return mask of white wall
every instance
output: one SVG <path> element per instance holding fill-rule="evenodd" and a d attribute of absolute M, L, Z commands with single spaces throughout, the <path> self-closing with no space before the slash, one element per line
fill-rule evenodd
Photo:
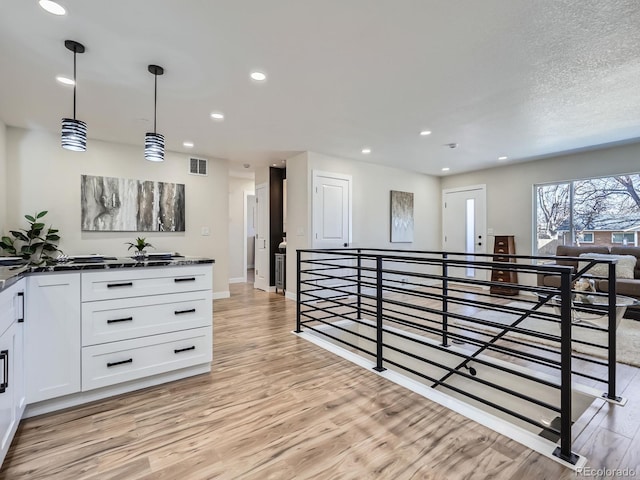
<path fill-rule="evenodd" d="M 509 165 L 463 174 L 442 177 L 441 184 L 443 189 L 479 184 L 487 184 L 487 228 L 493 228 L 495 235 L 515 235 L 516 250 L 517 254 L 532 255 L 533 227 L 533 184 L 634 172 L 640 172 L 640 143 L 634 144 L 554 157 L 536 161 Z M 488 252 L 493 248 L 493 239 L 489 238 Z"/>
<path fill-rule="evenodd" d="M 244 235 L 245 225 L 245 191 L 254 191 L 254 179 L 240 178 L 232 176 L 229 179 L 229 272 L 229 280 L 235 282 L 243 281 L 246 274 L 244 267 L 245 259 L 245 253 L 244 249 L 245 239 Z"/>
<path fill-rule="evenodd" d="M 62 250 L 69 255 L 97 253 L 118 256 L 130 255 L 124 242 L 130 241 L 141 234 L 160 251 L 177 251 L 184 255 L 215 258 L 213 287 L 215 296 L 228 296 L 228 214 L 228 161 L 213 159 L 209 160 L 209 176 L 188 175 L 188 155 L 166 151 L 164 163 L 154 163 L 144 160 L 142 143 L 137 147 L 93 140 L 89 139 L 87 152 L 71 152 L 59 147 L 59 136 L 48 133 L 9 127 L 7 131 L 8 197 L 7 225 L 12 228 L 24 226 L 23 214 L 42 210 L 49 210 L 45 220 L 60 230 Z M 186 206 L 186 232 L 82 232 L 80 228 L 80 178 L 82 174 L 181 183 L 185 184 Z M 201 236 L 201 227 L 209 228 L 210 236 Z"/>
<path fill-rule="evenodd" d="M 8 184 L 7 177 L 7 169 L 6 152 L 7 148 L 6 141 L 6 125 L 0 121 L 0 235 L 3 235 L 8 232 L 6 220 L 8 195 L 7 188 Z"/>
<path fill-rule="evenodd" d="M 287 160 L 288 214 L 287 249 L 287 292 L 295 292 L 296 266 L 295 250 L 299 248 L 310 248 L 311 210 L 311 178 L 313 170 L 318 170 L 351 175 L 353 200 L 352 205 L 352 247 L 422 250 L 439 250 L 441 234 L 440 183 L 439 178 L 422 174 L 374 164 L 339 158 L 311 152 L 307 152 Z M 414 243 L 390 243 L 390 194 L 391 190 L 405 191 L 414 193 Z"/>

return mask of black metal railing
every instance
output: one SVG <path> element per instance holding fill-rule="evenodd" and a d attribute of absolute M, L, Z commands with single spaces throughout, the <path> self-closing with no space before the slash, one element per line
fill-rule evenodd
<path fill-rule="evenodd" d="M 600 382 L 606 384 L 605 399 L 616 400 L 616 319 L 615 260 L 589 260 L 585 268 L 577 269 L 564 265 L 548 265 L 549 257 L 508 255 L 509 262 L 493 262 L 493 255 L 443 252 L 397 251 L 378 249 L 297 250 L 297 332 L 309 330 L 372 359 L 378 372 L 392 366 L 438 389 L 473 400 L 537 428 L 549 438 L 559 438 L 560 445 L 554 454 L 573 464 L 577 458 L 571 451 L 572 381 Z M 594 265 L 607 264 L 609 288 L 608 293 L 582 292 L 571 289 Z M 554 421 L 544 422 L 508 405 L 514 403 L 491 400 L 494 391 L 516 399 L 516 405 L 536 405 L 556 414 Z M 530 280 L 512 283 L 487 280 L 496 268 Z M 520 380 L 513 385 L 506 386 L 492 379 L 496 373 L 509 375 Z M 546 399 L 529 393 L 532 385 L 544 386 L 551 392 Z M 466 379 L 486 391 L 487 395 L 472 393 L 459 380 Z M 571 349 L 598 349 L 606 360 Z M 597 316 L 599 322 L 575 321 L 578 314 Z M 535 284 L 535 277 L 547 277 L 552 286 Z M 599 335 L 607 340 L 598 342 L 588 336 Z M 510 295 L 499 293 L 504 286 L 511 289 Z M 562 257 L 566 261 L 586 260 Z M 579 330 L 586 332 L 583 336 L 574 333 Z"/>

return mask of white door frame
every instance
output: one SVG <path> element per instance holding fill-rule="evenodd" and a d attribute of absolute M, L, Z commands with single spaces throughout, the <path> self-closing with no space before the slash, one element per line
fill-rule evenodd
<path fill-rule="evenodd" d="M 247 260 L 248 249 L 247 238 L 248 231 L 247 226 L 247 221 L 248 197 L 254 195 L 256 191 L 244 190 L 243 203 L 243 233 L 244 231 L 243 240 L 243 280 L 245 284 L 247 281 L 247 271 L 248 267 Z"/>
<path fill-rule="evenodd" d="M 317 170 L 312 170 L 311 213 L 311 248 L 317 248 L 316 238 L 316 234 L 318 230 L 317 223 L 318 219 L 314 213 L 316 198 L 315 191 L 318 185 L 318 181 L 319 177 L 324 177 L 335 178 L 343 180 L 348 180 L 349 184 L 349 192 L 348 219 L 348 244 L 351 245 L 353 240 L 352 223 L 352 212 L 353 196 L 352 191 L 353 177 L 350 175 Z"/>

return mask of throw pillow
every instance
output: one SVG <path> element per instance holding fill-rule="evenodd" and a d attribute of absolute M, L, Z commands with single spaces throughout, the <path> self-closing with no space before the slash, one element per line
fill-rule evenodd
<path fill-rule="evenodd" d="M 634 270 L 637 259 L 634 255 L 612 255 L 592 253 L 584 253 L 579 255 L 579 257 L 600 260 L 618 260 L 616 267 L 616 278 L 625 279 L 634 279 Z M 599 277 L 608 277 L 608 264 L 603 263 L 593 265 L 587 272 L 587 274 Z M 577 269 L 581 270 L 587 266 L 589 262 L 584 262 L 580 261 Z"/>

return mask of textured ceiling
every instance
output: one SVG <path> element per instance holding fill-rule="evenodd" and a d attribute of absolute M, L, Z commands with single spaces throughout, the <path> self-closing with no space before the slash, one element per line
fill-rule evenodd
<path fill-rule="evenodd" d="M 60 118 L 71 114 L 72 90 L 57 83 L 54 76 L 72 73 L 72 54 L 62 46 L 65 38 L 84 42 L 88 52 L 78 57 L 78 117 L 88 123 L 89 137 L 142 146 L 145 131 L 153 128 L 153 78 L 146 68 L 151 62 L 164 66 L 166 74 L 158 80 L 158 131 L 165 135 L 168 149 L 182 152 L 185 139 L 196 143 L 192 153 L 203 156 L 225 158 L 237 164 L 265 165 L 305 150 L 374 162 L 440 176 L 444 166 L 454 173 L 499 165 L 498 156 L 507 155 L 512 162 L 614 142 L 631 141 L 640 137 L 640 2 L 636 0 L 347 0 L 206 0 L 111 0 L 107 1 L 59 0 L 69 14 L 58 18 L 43 11 L 35 0 L 2 0 L 0 20 L 0 118 L 8 125 L 58 131 Z M 269 75 L 266 83 L 256 84 L 247 76 L 252 69 L 261 69 Z M 223 122 L 211 121 L 209 114 L 217 110 L 226 114 Z M 417 134 L 427 128 L 434 134 L 422 137 Z M 372 148 L 370 156 L 360 153 L 364 146 Z M 454 150 L 444 145 L 454 142 L 460 145 Z"/>

